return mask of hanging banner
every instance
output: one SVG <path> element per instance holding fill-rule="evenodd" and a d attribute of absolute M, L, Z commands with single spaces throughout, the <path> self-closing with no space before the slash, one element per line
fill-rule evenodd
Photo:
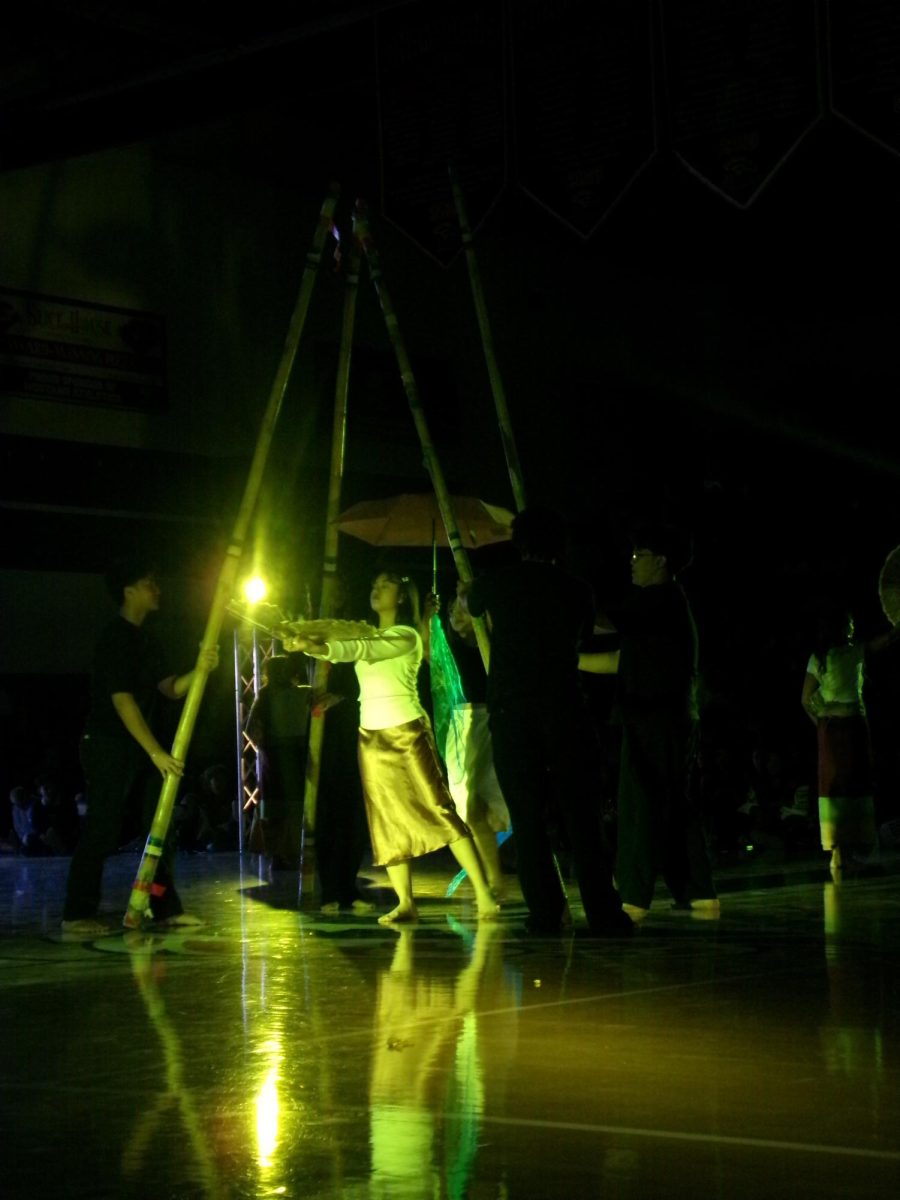
<path fill-rule="evenodd" d="M 472 230 L 476 229 L 496 203 L 506 183 L 507 161 L 505 129 L 502 10 L 500 0 L 464 0 L 449 7 L 421 3 L 399 7 L 376 16 L 376 35 L 380 131 L 382 214 L 439 262 L 446 266 L 462 249 L 448 171 L 452 162 L 466 196 Z"/>
<path fill-rule="evenodd" d="M 823 114 L 818 31 L 815 0 L 686 0 L 678 4 L 661 6 L 662 36 L 671 143 L 677 157 L 694 175 L 738 207 L 748 207 Z"/>
<path fill-rule="evenodd" d="M 587 239 L 652 159 L 658 148 L 654 114 L 651 6 L 648 0 L 605 0 L 568 0 L 550 5 L 542 0 L 519 0 L 511 8 L 512 73 L 517 172 L 519 187 L 565 224 Z"/>
<path fill-rule="evenodd" d="M 0 396 L 28 400 L 44 400 L 79 405 L 155 412 L 168 407 L 164 319 L 158 315 L 77 300 L 0 288 Z"/>
<path fill-rule="evenodd" d="M 832 0 L 828 7 L 828 47 L 830 66 L 830 104 L 835 115 L 895 153 L 900 153 L 900 10 L 895 0 Z"/>

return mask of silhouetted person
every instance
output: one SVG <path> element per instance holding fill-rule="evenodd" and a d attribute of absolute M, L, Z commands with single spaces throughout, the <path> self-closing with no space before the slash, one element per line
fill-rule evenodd
<path fill-rule="evenodd" d="M 258 748 L 262 767 L 262 805 L 260 822 L 264 851 L 273 870 L 299 870 L 301 849 L 307 739 L 310 701 L 309 685 L 299 687 L 294 677 L 295 665 L 289 656 L 272 656 L 264 665 L 265 680 L 247 718 L 247 732 Z"/>
<path fill-rule="evenodd" d="M 801 694 L 801 704 L 817 729 L 819 822 L 822 848 L 831 853 L 831 869 L 837 872 L 855 856 L 867 855 L 876 843 L 872 773 L 868 734 L 862 700 L 864 644 L 856 640 L 852 614 L 839 608 L 822 616 L 816 645 L 808 663 Z"/>
<path fill-rule="evenodd" d="M 632 932 L 612 882 L 612 861 L 601 819 L 599 747 L 578 676 L 578 648 L 593 631 L 594 608 L 590 587 L 561 568 L 566 536 L 563 519 L 555 512 L 534 508 L 519 513 L 513 523 L 513 542 L 521 561 L 460 586 L 460 594 L 472 615 L 490 618 L 491 650 L 487 695 L 495 770 L 512 819 L 519 879 L 529 912 L 528 930 L 551 935 L 560 932 L 566 910 L 566 898 L 553 854 L 549 822 L 550 805 L 553 800 L 564 822 L 588 927 L 596 935 L 618 935 Z"/>
<path fill-rule="evenodd" d="M 663 526 L 637 531 L 631 561 L 632 587 L 625 607 L 612 618 L 620 639 L 620 649 L 610 654 L 581 655 L 581 669 L 617 673 L 617 712 L 622 731 L 618 795 L 618 838 L 615 879 L 626 911 L 639 922 L 650 908 L 657 876 L 661 872 L 677 906 L 719 911 L 697 799 L 690 785 L 699 742 L 695 693 L 698 647 L 696 628 L 687 598 L 675 577 L 691 558 L 682 538 L 672 530 Z"/>
<path fill-rule="evenodd" d="M 146 618 L 159 609 L 160 587 L 149 563 L 136 557 L 116 563 L 107 574 L 107 590 L 118 607 L 118 616 L 103 630 L 96 647 L 93 668 L 90 714 L 80 747 L 88 800 L 87 816 L 70 867 L 62 929 L 75 936 L 100 936 L 111 931 L 95 918 L 101 898 L 102 871 L 106 858 L 120 845 L 123 823 L 135 807 L 146 832 L 150 826 L 159 796 L 160 780 L 170 775 L 183 776 L 184 764 L 162 747 L 154 731 L 156 700 L 160 694 L 170 699 L 183 698 L 190 686 L 194 671 L 178 676 L 166 672 L 162 646 L 145 626 Z M 149 908 L 156 920 L 180 924 L 200 923 L 184 912 L 172 879 L 173 844 L 170 836 L 157 868 Z M 212 670 L 217 664 L 218 655 L 214 649 L 194 669 Z"/>
<path fill-rule="evenodd" d="M 320 882 L 322 911 L 331 914 L 346 908 L 361 914 L 372 910 L 375 905 L 363 897 L 359 890 L 357 878 L 369 841 L 360 775 L 357 763 L 357 747 L 359 724 L 359 684 L 352 663 L 330 663 L 326 691 L 317 701 L 326 713 L 322 746 L 315 829 L 316 863 Z"/>

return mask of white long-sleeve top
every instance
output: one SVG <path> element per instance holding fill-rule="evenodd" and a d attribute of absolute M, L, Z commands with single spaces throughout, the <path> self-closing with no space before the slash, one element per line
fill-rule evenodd
<path fill-rule="evenodd" d="M 377 730 L 403 724 L 426 715 L 418 697 L 417 678 L 423 655 L 422 641 L 416 629 L 403 625 L 387 627 L 371 637 L 330 641 L 326 643 L 327 653 L 316 656 L 332 662 L 354 662 L 360 686 L 360 724 L 363 729 Z"/>

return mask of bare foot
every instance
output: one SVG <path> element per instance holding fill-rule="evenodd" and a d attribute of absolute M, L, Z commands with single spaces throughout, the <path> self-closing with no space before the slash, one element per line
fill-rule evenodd
<path fill-rule="evenodd" d="M 484 898 L 480 898 L 477 904 L 479 921 L 497 921 L 500 916 L 500 906 L 489 892 Z"/>
<path fill-rule="evenodd" d="M 633 905 L 626 903 L 622 903 L 622 909 L 635 924 L 639 924 L 645 919 L 649 912 L 649 909 Z"/>
<path fill-rule="evenodd" d="M 167 918 L 156 921 L 156 926 L 167 928 L 197 928 L 202 927 L 206 924 L 202 919 L 191 913 L 186 912 L 182 912 Z"/>
<path fill-rule="evenodd" d="M 415 923 L 418 918 L 417 910 L 414 905 L 403 906 L 399 905 L 394 909 L 378 918 L 378 924 L 386 926 L 407 923 Z"/>

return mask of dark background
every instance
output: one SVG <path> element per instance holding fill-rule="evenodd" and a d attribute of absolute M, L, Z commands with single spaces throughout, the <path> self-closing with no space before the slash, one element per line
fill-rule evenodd
<path fill-rule="evenodd" d="M 589 4 L 525 5 L 530 15 L 571 36 L 521 54 L 513 5 L 480 6 L 497 21 L 499 54 L 484 67 L 492 29 L 450 64 L 461 92 L 474 85 L 494 80 L 502 119 L 496 129 L 487 91 L 483 129 L 475 121 L 457 146 L 471 191 L 477 251 L 530 500 L 557 506 L 572 524 L 572 566 L 591 580 L 601 604 L 615 600 L 626 583 L 631 525 L 646 518 L 676 521 L 693 531 L 696 559 L 684 579 L 699 619 L 708 706 L 745 731 L 748 744 L 775 743 L 808 775 L 814 747 L 797 700 L 820 606 L 846 594 L 864 634 L 884 628 L 877 597 L 878 568 L 899 537 L 895 438 L 900 112 L 899 19 L 885 3 L 611 4 L 623 29 L 637 12 L 648 21 L 647 60 L 622 58 L 632 104 L 618 129 L 637 147 L 632 171 L 623 150 L 583 229 L 573 228 L 573 193 L 559 190 L 562 166 L 603 131 L 602 89 L 617 78 L 606 42 L 595 63 L 577 45 L 599 45 Z M 399 102 L 379 72 L 438 6 L 340 3 L 322 7 L 262 5 L 231 15 L 200 5 L 48 5 L 7 16 L 0 95 L 0 168 L 13 174 L 136 143 L 183 155 L 230 187 L 264 181 L 297 205 L 296 232 L 270 288 L 275 351 L 296 291 L 299 261 L 327 182 L 341 180 L 344 230 L 356 195 L 367 197 L 432 430 L 452 490 L 512 506 L 463 263 L 451 229 L 430 244 L 428 215 L 394 202 L 387 121 L 392 112 L 428 106 L 447 79 L 412 67 Z M 171 595 L 187 573 L 198 593 L 177 610 L 200 614 L 246 474 L 255 426 L 250 412 L 245 452 L 188 455 L 176 444 L 130 448 L 3 433 L 4 568 L 95 572 L 136 533 L 114 510 L 132 508 L 136 476 L 144 509 L 179 519 L 141 522 L 140 539 L 160 556 Z M 289 608 L 316 601 L 342 278 L 327 270 L 317 286 L 318 321 L 308 339 L 314 402 L 285 404 L 262 512 L 272 573 Z M 428 487 L 375 297 L 362 277 L 343 502 Z M 55 676 L 45 662 L 34 675 L 8 676 L 11 776 L 42 756 L 40 728 L 60 729 L 67 746 L 84 710 L 84 676 Z M 539 125 L 551 81 L 577 75 L 578 120 L 557 128 L 559 162 L 527 138 Z M 340 554 L 359 605 L 377 552 L 344 537 Z M 196 633 L 174 618 L 166 630 L 174 651 L 188 652 Z M 732 88 L 750 81 L 761 99 L 758 116 Z M 427 582 L 430 554 L 401 556 Z M 775 88 L 782 72 L 797 82 L 805 98 Z M 464 5 L 446 17 L 465 31 L 473 12 Z M 735 167 L 734 146 L 758 149 Z M 590 681 L 602 713 L 606 685 Z M 441 157 L 422 140 L 421 161 Z M 503 554 L 482 550 L 477 567 Z"/>

